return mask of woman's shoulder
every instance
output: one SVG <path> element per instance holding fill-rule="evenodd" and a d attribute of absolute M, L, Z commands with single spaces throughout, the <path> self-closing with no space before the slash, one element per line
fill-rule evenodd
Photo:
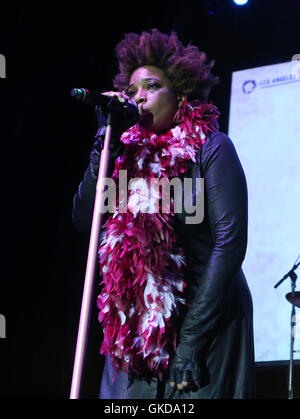
<path fill-rule="evenodd" d="M 238 158 L 237 154 L 236 149 L 233 142 L 229 136 L 225 132 L 219 131 L 215 131 L 206 136 L 205 142 L 202 146 L 200 150 L 200 158 L 202 165 L 206 166 L 210 162 L 216 159 L 220 159 L 221 160 L 226 159 L 230 160 Z"/>
<path fill-rule="evenodd" d="M 205 147 L 215 144 L 215 145 L 220 144 L 227 144 L 225 143 L 233 144 L 232 141 L 228 135 L 224 132 L 217 130 L 210 133 L 206 136 L 204 147 Z"/>
<path fill-rule="evenodd" d="M 207 135 L 204 143 L 201 148 L 202 150 L 202 154 L 211 153 L 215 152 L 220 149 L 229 150 L 235 151 L 235 147 L 233 142 L 229 136 L 225 133 L 221 131 L 215 131 Z"/>

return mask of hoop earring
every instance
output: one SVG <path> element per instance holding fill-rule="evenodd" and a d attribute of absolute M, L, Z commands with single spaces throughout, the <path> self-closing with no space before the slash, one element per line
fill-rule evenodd
<path fill-rule="evenodd" d="M 177 111 L 174 117 L 174 123 L 178 123 L 182 122 L 182 121 L 186 115 L 188 110 L 188 104 L 187 97 L 182 98 L 184 99 L 181 98 L 181 103 L 179 103 L 179 106 Z"/>

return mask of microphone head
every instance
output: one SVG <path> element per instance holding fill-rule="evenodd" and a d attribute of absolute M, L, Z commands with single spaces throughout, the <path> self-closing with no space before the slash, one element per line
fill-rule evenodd
<path fill-rule="evenodd" d="M 88 91 L 86 89 L 80 88 L 73 88 L 70 93 L 73 98 L 79 100 L 84 100 Z"/>

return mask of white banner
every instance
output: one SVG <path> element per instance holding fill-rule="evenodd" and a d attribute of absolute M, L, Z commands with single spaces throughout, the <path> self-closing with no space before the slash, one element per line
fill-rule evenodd
<path fill-rule="evenodd" d="M 289 278 L 274 290 L 274 285 L 292 268 L 300 252 L 300 80 L 297 61 L 292 60 L 288 62 L 234 72 L 232 78 L 229 126 L 229 135 L 235 145 L 247 178 L 249 202 L 248 248 L 243 267 L 252 294 L 254 306 L 255 347 L 256 361 L 271 361 L 288 360 L 290 355 L 291 313 L 292 306 L 284 296 L 291 291 L 291 282 Z M 296 272 L 299 277 L 295 289 L 300 291 L 300 266 Z M 295 340 L 295 350 L 300 350 L 299 332 Z M 300 359 L 299 352 L 295 354 L 295 359 Z M 300 313 L 300 309 L 296 307 L 296 312 Z"/>

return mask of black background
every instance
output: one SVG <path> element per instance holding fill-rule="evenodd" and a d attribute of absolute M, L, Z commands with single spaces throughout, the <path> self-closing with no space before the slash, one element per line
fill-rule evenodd
<path fill-rule="evenodd" d="M 76 3 L 67 0 L 63 2 L 48 1 L 7 4 L 1 16 L 0 51 L 6 58 L 6 79 L 0 79 L 1 185 L 1 276 L 0 313 L 6 317 L 6 339 L 0 339 L 1 359 L 0 395 L 4 398 L 68 398 L 70 388 L 88 245 L 88 239 L 74 230 L 71 219 L 72 200 L 88 163 L 88 157 L 96 130 L 96 121 L 93 108 L 74 102 L 70 96 L 70 88 L 83 86 L 101 91 L 112 88 L 112 79 L 117 70 L 113 49 L 126 32 L 141 32 L 155 27 L 164 32 L 175 30 L 184 43 L 192 42 L 216 61 L 214 73 L 220 76 L 221 82 L 213 91 L 211 99 L 221 110 L 221 130 L 227 133 L 228 123 L 231 74 L 235 70 L 290 61 L 293 55 L 300 52 L 299 31 L 300 7 L 298 0 L 249 0 L 248 6 L 236 7 L 231 0 L 178 2 L 174 1 L 106 2 L 88 0 Z M 97 311 L 94 306 L 82 393 L 83 398 L 97 398 L 103 358 L 98 355 L 101 339 L 101 332 L 97 320 Z M 258 374 L 258 397 L 286 397 L 286 374 L 277 375 L 277 387 L 273 392 L 264 384 L 267 379 L 260 370 Z"/>

